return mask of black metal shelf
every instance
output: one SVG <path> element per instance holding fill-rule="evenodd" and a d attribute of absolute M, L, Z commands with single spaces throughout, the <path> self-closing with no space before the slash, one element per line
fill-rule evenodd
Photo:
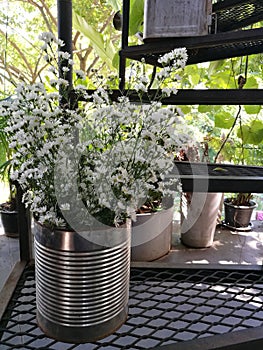
<path fill-rule="evenodd" d="M 183 192 L 217 192 L 228 193 L 240 192 L 263 193 L 263 167 L 257 166 L 247 166 L 227 164 L 214 164 L 200 163 L 180 162 L 176 162 L 174 169 L 171 175 L 173 177 L 177 177 L 181 180 Z"/>
<path fill-rule="evenodd" d="M 129 14 L 130 0 L 123 0 L 123 17 L 122 40 L 122 47 L 120 51 L 120 64 L 119 75 L 121 79 L 120 86 L 121 90 L 125 90 L 125 78 L 126 60 L 131 59 L 141 61 L 142 57 L 149 65 L 158 66 L 158 60 L 159 56 L 175 48 L 182 47 L 186 47 L 188 54 L 187 65 L 230 58 L 262 53 L 263 51 L 263 28 L 248 29 L 248 27 L 263 20 L 263 0 L 215 0 L 212 7 L 213 21 L 210 34 L 204 36 L 182 37 L 174 37 L 146 40 L 140 45 L 129 45 L 128 41 L 129 21 Z M 223 90 L 219 88 L 216 92 L 210 90 L 198 92 L 191 90 L 180 92 L 181 96 L 186 96 L 181 100 L 177 97 L 170 99 L 172 103 L 191 104 L 215 104 L 219 105 L 234 104 L 262 104 L 263 96 L 263 90 L 258 90 L 254 98 L 253 92 L 248 90 L 248 94 L 243 93 L 240 88 L 237 92 Z"/>
<path fill-rule="evenodd" d="M 244 30 L 242 29 L 263 20 L 263 0 L 220 0 L 212 5 L 213 22 L 211 33 L 205 36 L 181 37 L 174 37 L 155 39 L 146 39 L 142 45 L 128 45 L 128 28 L 127 24 L 123 26 L 123 45 L 120 54 L 122 58 L 128 58 L 136 60 L 140 60 L 143 58 L 150 64 L 158 66 L 158 57 L 174 48 L 183 47 L 187 48 L 189 58 L 186 64 L 193 64 L 210 61 L 261 53 L 263 52 L 263 28 L 249 29 Z M 125 21 L 129 23 L 129 16 L 127 12 L 129 9 L 129 1 L 124 0 L 123 10 Z"/>
<path fill-rule="evenodd" d="M 214 14 L 214 27 L 217 32 L 222 32 L 234 30 L 246 27 L 263 20 L 263 0 L 218 0 L 213 2 L 212 10 Z"/>
<path fill-rule="evenodd" d="M 171 266 L 158 266 L 153 264 L 149 267 L 137 263 L 131 269 L 131 275 L 128 319 L 122 327 L 113 334 L 101 340 L 92 343 L 76 344 L 63 343 L 47 337 L 36 324 L 35 281 L 34 265 L 30 264 L 26 266 L 18 282 L 12 297 L 0 321 L 0 350 L 22 349 L 27 350 L 41 349 L 50 350 L 95 350 L 104 349 L 111 350 L 132 349 L 185 350 L 200 349 L 204 350 L 219 349 L 243 350 L 253 346 L 253 350 L 261 350 L 263 343 L 263 316 L 262 307 L 263 277 L 261 271 L 246 269 L 237 271 L 234 267 L 229 270 L 193 268 L 189 269 L 175 268 Z"/>
<path fill-rule="evenodd" d="M 263 28 L 249 29 L 245 27 L 263 20 L 263 0 L 215 0 L 212 7 L 213 21 L 210 34 L 203 36 L 162 38 L 145 40 L 144 44 L 133 46 L 128 46 L 129 12 L 130 0 L 123 0 L 122 50 L 120 52 L 120 68 L 121 88 L 124 94 L 125 80 L 126 58 L 140 61 L 143 57 L 146 62 L 154 66 L 158 66 L 158 59 L 160 55 L 178 47 L 187 47 L 189 59 L 187 64 L 192 64 L 259 53 L 263 53 Z M 263 192 L 263 168 L 257 167 L 220 165 L 223 169 L 219 175 L 210 170 L 216 165 L 181 164 L 177 163 L 172 176 L 178 176 L 182 183 L 183 190 L 189 192 L 195 191 L 208 192 L 250 192 L 256 193 Z M 263 101 L 263 89 L 216 89 L 200 90 L 186 89 L 179 90 L 177 95 L 163 99 L 163 104 L 192 105 L 261 105 Z M 149 90 L 142 99 L 145 103 L 149 102 L 155 94 L 156 90 Z M 130 98 L 136 102 L 136 96 L 131 93 Z M 205 168 L 206 173 L 202 172 Z"/>
<path fill-rule="evenodd" d="M 196 90 L 190 89 L 179 89 L 177 94 L 169 97 L 162 98 L 162 103 L 165 105 L 263 105 L 263 89 L 208 89 L 200 89 Z M 153 89 L 148 90 L 146 93 L 139 97 L 137 92 L 132 90 L 127 91 L 126 89 L 122 91 L 114 89 L 115 90 L 111 90 L 111 96 L 112 100 L 117 100 L 118 97 L 128 94 L 131 101 L 135 102 L 139 102 L 150 103 L 153 97 L 157 95 L 157 90 Z M 93 90 L 87 90 L 87 92 L 90 96 L 95 91 Z M 82 100 L 81 98 L 78 100 Z"/>
<path fill-rule="evenodd" d="M 228 32 L 222 32 L 204 36 L 173 38 L 165 38 L 152 40 L 141 45 L 129 46 L 123 48 L 120 52 L 121 57 L 141 61 L 143 57 L 147 63 L 158 66 L 158 58 L 163 54 L 175 48 L 186 47 L 188 54 L 188 65 L 193 64 L 241 56 L 262 53 L 263 51 L 263 28 L 256 28 L 258 29 L 243 30 Z"/>

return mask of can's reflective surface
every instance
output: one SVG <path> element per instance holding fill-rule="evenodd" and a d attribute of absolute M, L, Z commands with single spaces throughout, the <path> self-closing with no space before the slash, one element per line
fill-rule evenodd
<path fill-rule="evenodd" d="M 35 246 L 37 301 L 37 318 L 39 325 L 48 336 L 66 342 L 80 343 L 92 341 L 102 338 L 112 333 L 123 324 L 127 316 L 127 309 L 129 285 L 130 255 L 130 225 L 122 233 L 123 239 L 119 240 L 116 246 L 106 247 L 95 245 L 91 241 L 91 249 L 88 249 L 89 245 L 86 241 L 86 251 L 82 249 L 85 245 L 82 237 L 75 232 L 50 230 L 36 223 Z M 49 245 L 51 241 L 56 242 L 56 250 Z M 64 249 L 58 249 L 59 245 Z M 73 245 L 76 249 L 72 250 Z"/>

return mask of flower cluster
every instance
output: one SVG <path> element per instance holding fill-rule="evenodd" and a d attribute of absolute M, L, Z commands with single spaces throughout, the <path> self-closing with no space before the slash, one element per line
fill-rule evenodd
<path fill-rule="evenodd" d="M 184 121 L 175 107 L 164 107 L 159 99 L 148 104 L 133 103 L 126 94 L 113 101 L 109 90 L 101 88 L 96 89 L 92 96 L 88 96 L 84 87 L 84 76 L 82 72 L 76 72 L 75 94 L 86 100 L 73 106 L 69 101 L 62 103 L 61 96 L 61 85 L 66 89 L 68 82 L 61 75 L 56 57 L 62 58 L 65 76 L 74 63 L 68 54 L 54 51 L 54 44 L 59 48 L 62 43 L 46 32 L 41 38 L 44 42 L 43 48 L 46 61 L 51 64 L 50 72 L 60 78 L 50 79 L 51 87 L 38 83 L 29 86 L 24 84 L 17 88 L 15 98 L 11 101 L 3 102 L 0 107 L 0 113 L 8 117 L 9 124 L 6 130 L 10 140 L 10 147 L 14 149 L 13 166 L 14 170 L 13 179 L 17 180 L 24 190 L 24 200 L 39 221 L 52 226 L 81 229 L 96 222 L 111 225 L 117 225 L 128 217 L 135 219 L 135 214 L 143 204 L 172 195 L 177 189 L 177 182 L 168 177 L 174 166 L 174 154 L 189 141 Z M 176 49 L 159 60 L 165 67 L 157 75 L 158 84 L 163 87 L 161 96 L 166 96 L 177 92 L 174 86 L 168 87 L 164 85 L 165 79 L 177 74 L 178 69 L 183 68 L 187 58 L 186 49 Z M 149 81 L 145 68 L 138 74 L 137 68 L 131 72 L 129 81 L 140 97 L 146 91 Z"/>

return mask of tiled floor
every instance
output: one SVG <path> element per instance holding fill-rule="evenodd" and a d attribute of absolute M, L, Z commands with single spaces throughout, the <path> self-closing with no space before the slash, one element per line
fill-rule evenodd
<path fill-rule="evenodd" d="M 191 265 L 198 264 L 208 264 L 214 267 L 234 264 L 238 266 L 251 265 L 249 266 L 262 265 L 263 263 L 263 221 L 253 221 L 253 226 L 251 231 L 245 232 L 239 232 L 230 230 L 222 226 L 218 227 L 216 231 L 214 241 L 212 246 L 208 248 L 198 249 L 188 248 L 180 242 L 180 235 L 178 232 L 178 226 L 175 230 L 173 237 L 173 248 L 169 254 L 161 259 L 161 261 L 170 263 Z"/>

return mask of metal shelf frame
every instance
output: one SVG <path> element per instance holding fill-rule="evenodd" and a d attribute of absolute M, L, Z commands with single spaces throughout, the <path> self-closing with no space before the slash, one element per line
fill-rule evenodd
<path fill-rule="evenodd" d="M 263 0 L 222 0 L 213 4 L 213 13 L 217 15 L 219 19 L 216 33 L 203 36 L 179 38 L 179 37 L 158 39 L 146 42 L 140 45 L 130 46 L 128 38 L 129 28 L 129 20 L 130 0 L 123 0 L 123 19 L 121 49 L 119 53 L 120 57 L 119 75 L 120 77 L 120 89 L 125 92 L 125 81 L 126 59 L 131 59 L 140 61 L 143 57 L 146 62 L 154 66 L 158 66 L 157 60 L 159 56 L 177 47 L 186 47 L 189 55 L 188 64 L 195 64 L 200 62 L 204 62 L 261 53 L 263 52 L 263 28 L 259 28 L 247 30 L 237 30 L 243 26 L 253 24 L 263 19 Z M 183 90 L 179 90 L 178 95 L 168 98 L 166 102 L 170 104 L 229 105 L 261 105 L 263 102 L 263 89 L 248 89 L 230 90 L 221 88 L 209 90 L 195 90 L 191 89 Z M 248 14 L 247 18 L 240 18 L 237 6 L 241 12 L 243 10 L 242 6 L 252 5 L 256 11 Z"/>
<path fill-rule="evenodd" d="M 123 326 L 113 334 L 96 342 L 83 344 L 70 344 L 46 337 L 37 324 L 35 316 L 36 309 L 35 298 L 35 276 L 33 263 L 25 264 L 19 263 L 9 278 L 9 293 L 14 286 L 13 296 L 7 295 L 8 285 L 5 290 L 6 295 L 0 294 L 0 348 L 4 350 L 18 349 L 29 350 L 43 349 L 48 350 L 119 350 L 123 349 L 138 350 L 146 349 L 165 350 L 190 350 L 194 349 L 211 350 L 246 350 L 251 346 L 256 350 L 261 350 L 263 342 L 263 314 L 262 305 L 263 283 L 262 271 L 248 266 L 241 270 L 237 270 L 232 265 L 222 269 L 214 269 L 197 266 L 190 268 L 157 263 L 132 264 L 131 269 L 129 308 L 129 317 Z M 5 309 L 1 308 L 4 296 L 9 297 L 10 301 Z"/>
<path fill-rule="evenodd" d="M 254 350 L 262 350 L 263 342 L 263 291 L 262 266 L 243 266 L 239 273 L 234 266 L 225 266 L 221 269 L 211 267 L 197 266 L 185 268 L 185 266 L 174 266 L 157 262 L 153 263 L 133 263 L 131 270 L 131 309 L 133 313 L 126 326 L 131 330 L 124 329 L 124 333 L 119 333 L 114 336 L 117 343 L 113 347 L 110 341 L 98 343 L 93 346 L 86 344 L 82 347 L 76 344 L 62 344 L 60 348 L 56 341 L 46 338 L 37 327 L 35 320 L 35 305 L 34 264 L 31 249 L 31 218 L 25 207 L 21 203 L 20 199 L 19 216 L 20 242 L 20 261 L 16 264 L 0 294 L 0 349 L 8 350 L 20 348 L 25 349 L 77 349 L 98 349 L 107 347 L 107 349 L 128 349 L 189 350 L 195 349 L 210 350 L 245 350 L 252 345 Z M 200 304 L 214 303 L 216 296 L 223 305 L 229 301 L 224 296 L 224 291 L 230 293 L 229 300 L 234 296 L 238 301 L 243 293 L 256 303 L 260 313 L 253 314 L 257 327 L 246 326 L 223 334 L 211 333 L 209 337 L 191 339 L 187 341 L 180 341 L 175 344 L 172 337 L 168 335 L 167 344 L 162 333 L 163 329 L 158 323 L 162 318 L 166 324 L 165 332 L 173 332 L 173 337 L 177 336 L 177 330 L 169 324 L 168 311 L 172 311 L 185 304 L 179 296 L 185 296 L 196 317 L 204 318 L 209 315 L 210 311 L 205 310 L 200 313 L 196 308 Z M 238 168 L 238 174 L 230 175 L 234 169 L 227 168 L 227 175 L 213 173 L 214 166 L 199 164 L 176 164 L 173 175 L 181 179 L 185 191 L 196 190 L 225 192 L 227 190 L 239 192 L 243 190 L 245 185 L 250 184 L 252 192 L 263 192 L 263 168 L 242 167 L 242 173 Z M 240 104 L 262 104 L 263 98 L 263 90 L 190 90 L 179 91 L 173 100 L 167 99 L 166 104 L 207 104 L 211 105 Z M 65 50 L 71 53 L 72 27 L 72 0 L 57 0 L 58 8 L 58 29 L 59 37 L 66 42 Z M 123 24 L 122 47 L 120 54 L 120 78 L 125 75 L 125 62 L 128 57 L 135 58 L 145 54 L 142 47 L 134 49 L 128 47 L 128 32 L 129 20 L 128 16 L 129 0 L 123 0 Z M 122 345 L 122 337 L 133 337 L 145 344 L 152 338 L 158 341 L 156 345 Z M 246 3 L 246 1 L 228 0 L 219 0 L 216 5 L 220 11 L 226 6 Z M 252 32 L 248 31 L 244 34 L 250 40 L 263 40 L 263 28 Z M 238 38 L 236 33 L 219 33 L 215 36 L 223 41 L 228 38 L 230 44 Z M 148 303 L 159 298 L 161 305 L 157 302 L 156 307 L 161 316 L 151 316 L 152 305 Z M 215 293 L 205 298 L 201 294 L 200 283 Z M 191 293 L 196 293 L 195 297 L 203 299 L 198 302 L 190 298 Z M 186 330 L 195 325 L 194 321 L 190 319 L 190 323 L 186 326 Z M 212 38 L 203 38 L 203 44 L 207 45 Z M 142 332 L 150 327 L 151 337 Z M 238 311 L 238 306 L 231 306 L 232 313 Z M 221 325 L 220 323 L 212 322 L 211 328 Z M 187 307 L 183 312 L 184 316 L 189 316 Z M 215 304 L 215 315 L 218 316 L 219 310 Z M 180 298 L 171 304 L 175 295 Z M 142 315 L 136 314 L 138 309 L 142 309 Z M 150 48 L 152 44 L 145 44 L 144 48 Z M 246 302 L 241 302 L 247 312 Z M 195 39 L 188 39 L 189 46 Z M 159 283 L 155 295 L 153 290 Z M 226 288 L 221 295 L 220 288 Z M 158 287 L 162 290 L 163 294 L 159 294 Z M 176 294 L 176 288 L 180 288 L 180 292 Z M 121 87 L 124 93 L 124 80 Z M 152 95 L 150 91 L 145 99 Z M 134 326 L 131 317 L 135 317 Z M 240 317 L 239 325 L 243 325 L 242 321 Z M 171 48 L 176 43 L 171 41 Z M 119 95 L 117 89 L 113 94 Z M 249 318 L 245 313 L 244 320 Z M 156 322 L 157 328 L 152 328 Z M 262 0 L 255 0 L 261 4 Z M 227 326 L 226 320 L 222 322 Z M 22 193 L 18 193 L 21 199 Z M 217 290 L 217 284 L 221 287 Z M 164 295 L 163 300 L 159 296 Z M 172 318 L 171 323 L 176 319 Z"/>

